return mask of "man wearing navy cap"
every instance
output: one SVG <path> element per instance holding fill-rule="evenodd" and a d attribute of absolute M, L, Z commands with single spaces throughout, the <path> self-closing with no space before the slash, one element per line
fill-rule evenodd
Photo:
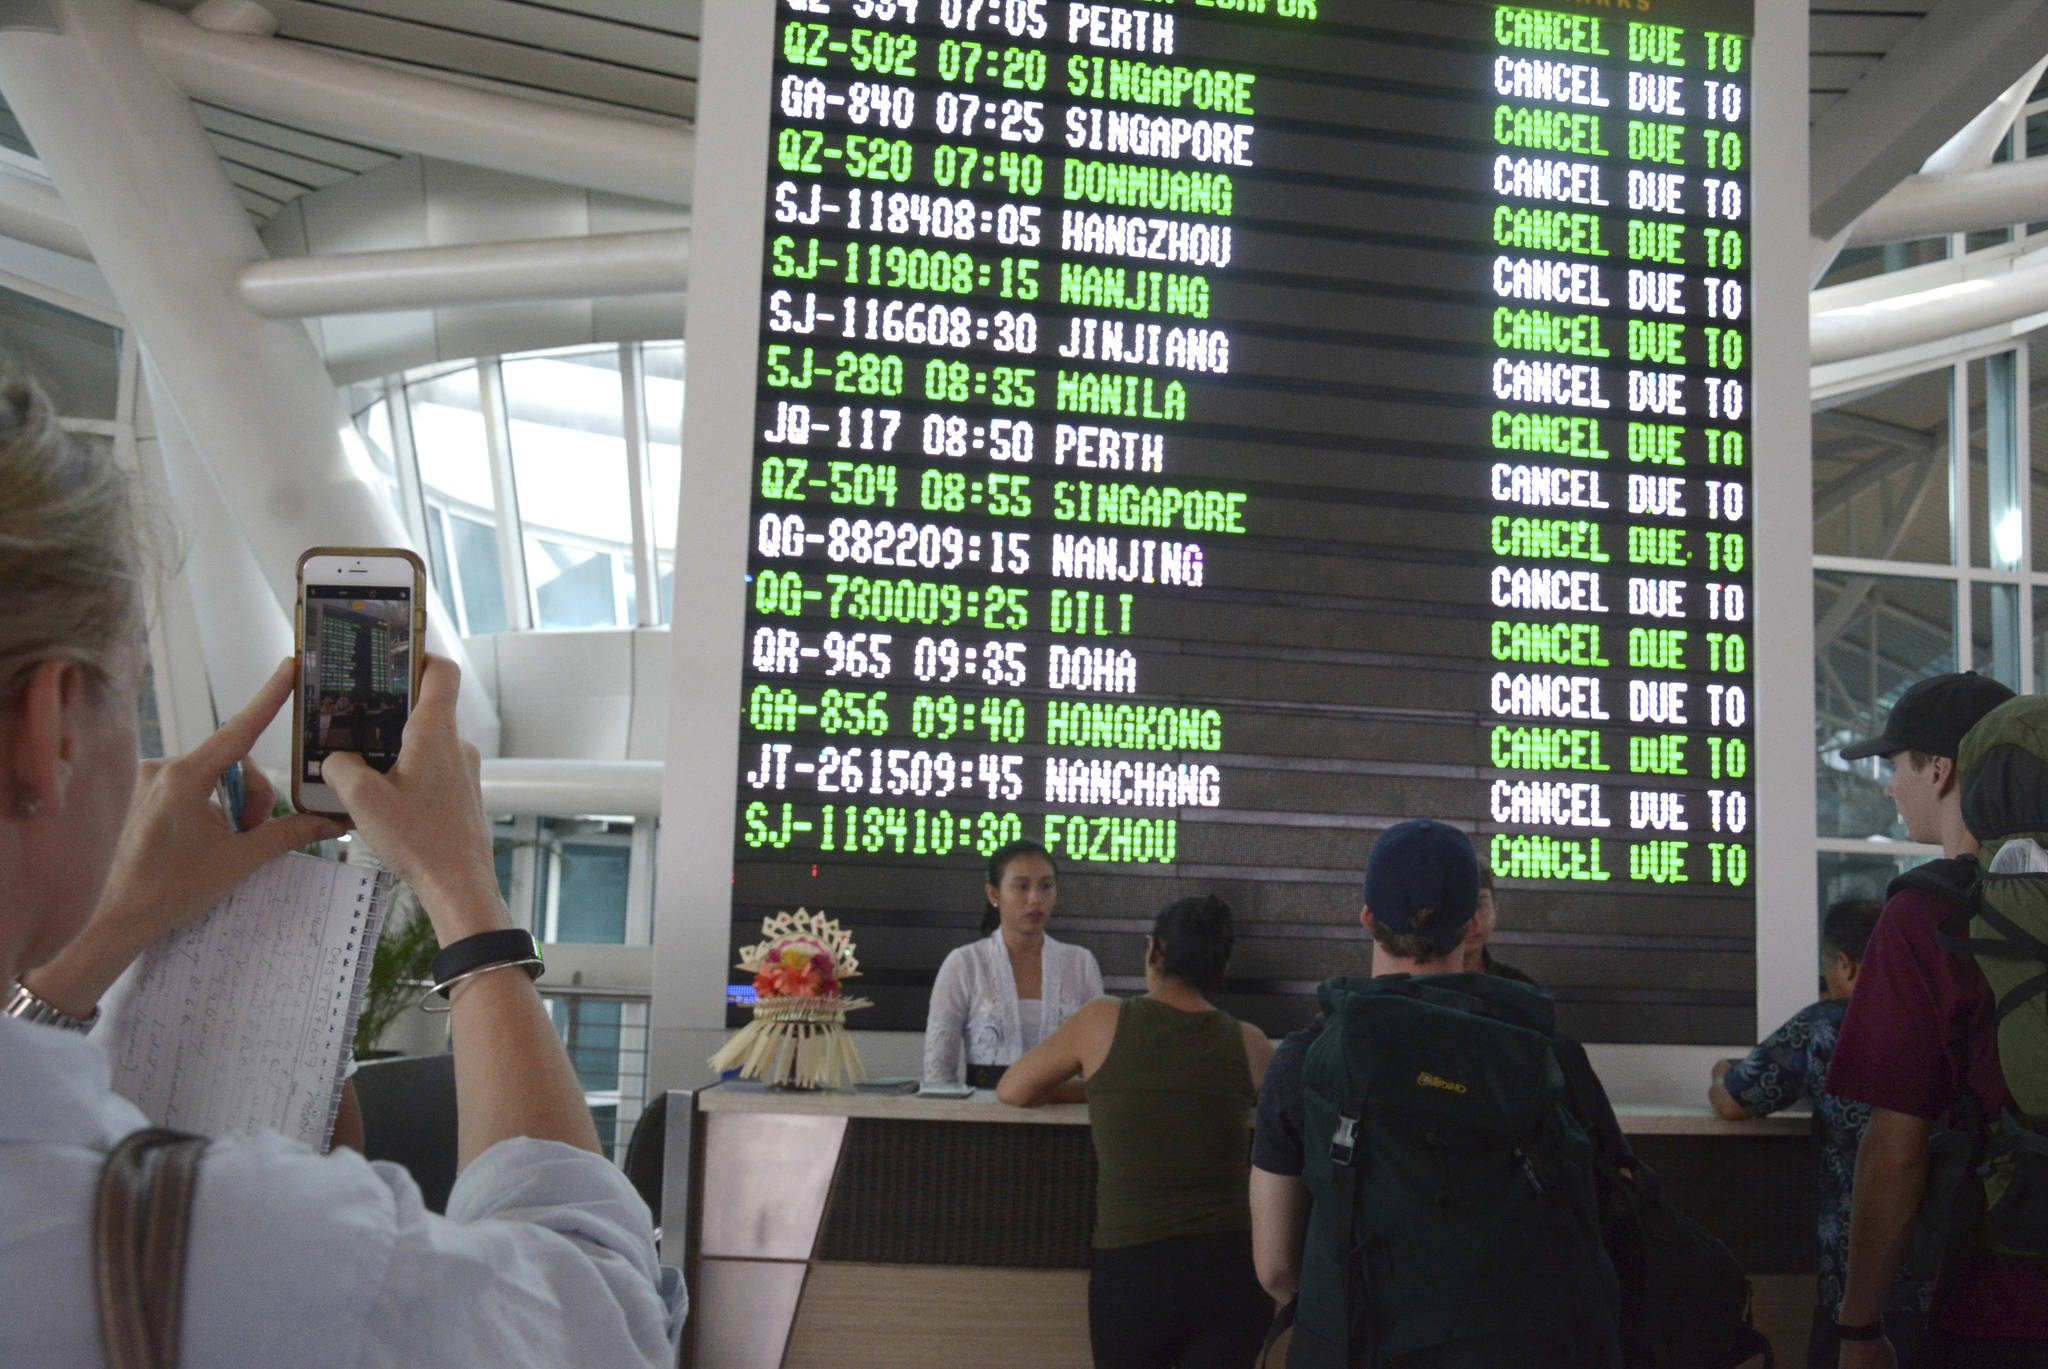
<path fill-rule="evenodd" d="M 1421 818 L 1396 824 L 1378 839 L 1369 857 L 1360 922 L 1374 940 L 1373 976 L 1461 974 L 1469 943 L 1478 938 L 1479 865 L 1466 834 L 1441 822 Z M 1261 1089 L 1252 1157 L 1251 1196 L 1254 1259 L 1262 1285 L 1283 1306 L 1294 1296 L 1299 1284 L 1311 1199 L 1304 1181 L 1304 1112 L 1302 1070 L 1309 1047 L 1323 1027 L 1321 1018 L 1287 1037 L 1274 1053 Z M 1621 1163 L 1629 1156 L 1610 1106 L 1580 1047 L 1559 1039 L 1555 1050 L 1566 1077 L 1567 1105 L 1587 1128 L 1600 1152 Z"/>
<path fill-rule="evenodd" d="M 1994 1119 L 2009 1096 L 1998 1061 L 1991 989 L 1973 961 L 1945 950 L 1938 938 L 1976 872 L 1977 840 L 1963 819 L 1958 760 L 1965 734 L 2014 693 L 2000 683 L 1973 673 L 1939 675 L 1911 686 L 1894 705 L 1880 735 L 1841 749 L 1845 760 L 1881 755 L 1892 765 L 1887 790 L 1912 841 L 1941 846 L 1944 856 L 1894 880 L 1882 917 L 1869 941 L 1829 1072 L 1828 1092 L 1871 1107 L 1871 1119 L 1859 1152 L 1852 1195 L 1847 1269 L 1837 1323 L 1843 1369 L 1897 1365 L 1882 1319 L 1886 1295 L 1903 1260 L 1930 1172 L 1929 1137 L 1974 1100 L 1982 1118 Z M 1974 1248 L 1941 1274 L 1944 1300 L 1934 1311 L 1930 1348 L 1920 1362 L 1952 1369 L 2048 1367 L 2048 1269 Z"/>

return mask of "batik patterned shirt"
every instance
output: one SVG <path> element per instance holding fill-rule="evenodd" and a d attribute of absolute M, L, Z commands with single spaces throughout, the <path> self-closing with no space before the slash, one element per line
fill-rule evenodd
<path fill-rule="evenodd" d="M 1844 1286 L 1851 1200 L 1858 1150 L 1870 1120 L 1871 1107 L 1826 1092 L 1826 1080 L 1849 1000 L 1833 999 L 1816 1002 L 1794 1015 L 1725 1075 L 1723 1087 L 1752 1117 L 1766 1116 L 1806 1099 L 1821 1119 L 1818 1192 L 1819 1306 L 1837 1308 Z M 1918 1285 L 1895 1289 L 1890 1303 L 1905 1310 L 1925 1311 L 1932 1287 Z"/>

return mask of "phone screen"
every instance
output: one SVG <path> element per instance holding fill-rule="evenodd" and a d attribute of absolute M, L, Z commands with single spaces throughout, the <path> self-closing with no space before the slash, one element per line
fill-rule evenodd
<path fill-rule="evenodd" d="M 329 752 L 358 752 L 375 770 L 388 771 L 396 760 L 409 710 L 413 654 L 413 592 L 411 587 L 307 583 L 304 587 L 304 626 L 300 684 L 303 782 L 320 783 L 320 765 Z"/>

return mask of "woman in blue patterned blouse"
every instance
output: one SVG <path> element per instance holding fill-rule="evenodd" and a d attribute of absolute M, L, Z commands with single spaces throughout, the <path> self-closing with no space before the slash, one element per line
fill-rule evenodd
<path fill-rule="evenodd" d="M 1864 950 L 1881 912 L 1881 904 L 1869 899 L 1846 899 L 1829 907 L 1822 928 L 1824 997 L 1794 1015 L 1742 1060 L 1724 1060 L 1716 1063 L 1708 1098 L 1719 1116 L 1732 1121 L 1767 1115 L 1804 1100 L 1812 1103 L 1821 1140 L 1819 1151 L 1817 1301 L 1809 1343 L 1808 1369 L 1834 1369 L 1838 1359 L 1834 1317 L 1842 1295 L 1849 1229 L 1850 1199 L 1859 1147 L 1870 1118 L 1870 1107 L 1825 1093 L 1828 1071 Z M 1931 1283 L 1901 1278 L 1887 1305 L 1883 1321 L 1902 1363 L 1908 1362 L 1923 1330 L 1932 1292 Z"/>

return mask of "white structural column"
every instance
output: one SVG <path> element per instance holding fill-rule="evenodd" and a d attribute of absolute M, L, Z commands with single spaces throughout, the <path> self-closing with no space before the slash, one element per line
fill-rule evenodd
<path fill-rule="evenodd" d="M 549 816 L 565 814 L 606 814 L 651 819 L 660 814 L 664 771 L 663 762 L 627 760 L 499 759 L 483 761 L 480 780 L 488 813 L 518 816 Z"/>
<path fill-rule="evenodd" d="M 2048 253 L 2032 252 L 2017 258 L 2000 255 L 1969 275 L 1913 292 L 1837 305 L 1838 290 L 1816 291 L 1811 296 L 1811 365 L 1820 366 L 1934 342 L 1945 338 L 2029 320 L 2048 312 Z"/>
<path fill-rule="evenodd" d="M 251 114 L 381 147 L 421 153 L 536 178 L 672 203 L 686 203 L 696 144 L 686 128 L 544 104 L 377 65 L 272 38 L 204 29 L 167 7 L 102 0 L 103 5 L 135 9 L 141 39 L 154 63 L 188 94 Z"/>
<path fill-rule="evenodd" d="M 183 592 L 191 610 L 177 625 L 196 632 L 215 724 L 237 712 L 294 646 L 291 614 L 265 584 L 257 558 L 177 411 L 163 402 L 165 386 L 154 365 L 148 368 L 144 417 L 179 530 L 182 554 L 174 593 Z M 291 724 L 282 716 L 264 732 L 253 750 L 253 760 L 275 779 L 290 773 Z M 182 739 L 188 748 L 203 732 Z"/>
<path fill-rule="evenodd" d="M 1753 127 L 1775 131 L 1754 144 L 1751 298 L 1754 317 L 1753 453 L 1740 475 L 1750 481 L 1755 569 L 1754 601 L 1756 801 L 1765 818 L 1756 825 L 1756 998 L 1759 1038 L 1811 998 L 1816 945 L 1815 797 L 1812 767 L 1813 693 L 1811 418 L 1806 383 L 1804 293 L 1807 262 L 1800 245 L 1810 214 L 1807 133 L 1808 42 L 1806 5 L 1771 3 L 1756 6 Z"/>
<path fill-rule="evenodd" d="M 1977 170 L 1908 176 L 1850 227 L 1847 246 L 1868 246 L 1947 234 L 1995 229 L 2048 217 L 2048 158 L 2034 157 L 2022 161 L 2000 163 Z"/>
<path fill-rule="evenodd" d="M 2039 37 L 2048 25 L 2048 0 L 1932 0 L 1919 19 L 1853 87 L 1811 126 L 1811 233 L 1826 240 L 1853 222 L 1906 174 L 1915 171 L 1982 111 L 1988 92 L 2007 89 L 2041 55 Z M 1758 5 L 1759 24 L 1778 7 L 1804 14 L 1807 7 L 1785 0 L 1779 5 Z"/>
<path fill-rule="evenodd" d="M 89 252 L 60 197 L 52 190 L 15 173 L 0 171 L 0 234 L 79 259 L 89 259 Z"/>
<path fill-rule="evenodd" d="M 337 395 L 302 323 L 261 319 L 240 297 L 242 269 L 266 255 L 185 97 L 148 61 L 137 38 L 137 6 L 122 0 L 50 0 L 61 31 L 0 26 L 0 88 L 48 168 L 130 325 L 165 383 L 162 396 L 201 455 L 280 605 L 293 601 L 296 557 L 310 545 L 407 545 L 410 539 L 396 512 L 355 472 L 348 444 L 355 440 Z M 497 750 L 497 710 L 471 671 L 462 709 L 463 732 L 489 755 Z M 429 615 L 429 647 L 464 663 L 467 652 L 437 616 Z"/>
<path fill-rule="evenodd" d="M 241 294 L 253 310 L 269 318 L 316 317 L 365 312 L 546 299 L 582 299 L 680 290 L 686 283 L 689 233 L 677 229 L 276 259 L 251 263 L 241 274 Z"/>
<path fill-rule="evenodd" d="M 762 250 L 760 209 L 766 190 L 770 89 L 764 78 L 772 59 L 776 11 L 769 5 L 724 3 L 705 6 L 703 50 L 720 56 L 703 64 L 698 135 L 714 154 L 700 158 L 693 211 L 694 259 L 712 268 L 695 274 L 688 302 L 684 430 L 674 573 L 668 717 L 654 925 L 655 992 L 649 1034 L 650 1089 L 687 1087 L 711 1076 L 706 1062 L 725 1036 L 725 993 L 732 940 L 732 876 L 736 818 L 734 779 L 740 769 L 738 718 L 745 644 L 744 597 L 756 374 Z"/>

